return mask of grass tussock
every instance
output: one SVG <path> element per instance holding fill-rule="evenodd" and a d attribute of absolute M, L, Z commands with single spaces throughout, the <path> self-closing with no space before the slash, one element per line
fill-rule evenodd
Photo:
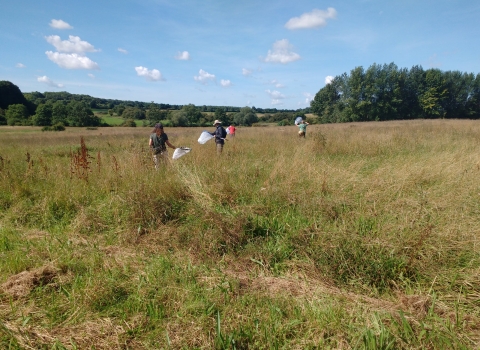
<path fill-rule="evenodd" d="M 238 349 L 288 348 L 293 349 L 472 349 L 480 347 L 480 278 L 479 224 L 480 124 L 474 121 L 416 121 L 314 125 L 309 127 L 306 139 L 297 139 L 295 127 L 240 128 L 235 138 L 227 141 L 222 156 L 216 156 L 214 144 L 200 145 L 195 141 L 201 129 L 185 128 L 165 130 L 174 144 L 192 147 L 191 153 L 155 171 L 147 143 L 149 130 L 140 128 L 68 129 L 62 135 L 42 133 L 38 128 L 0 127 L 0 348 L 103 349 L 199 348 Z M 27 147 L 23 142 L 26 132 L 34 147 Z"/>

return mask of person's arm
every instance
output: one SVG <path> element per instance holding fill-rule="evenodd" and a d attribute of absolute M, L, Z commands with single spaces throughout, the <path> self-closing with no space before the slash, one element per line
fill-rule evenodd
<path fill-rule="evenodd" d="M 151 137 L 149 140 L 149 147 L 152 148 L 153 148 L 153 141 Z"/>
<path fill-rule="evenodd" d="M 165 143 L 170 147 L 170 148 L 175 149 L 177 148 L 171 144 L 167 139 Z"/>

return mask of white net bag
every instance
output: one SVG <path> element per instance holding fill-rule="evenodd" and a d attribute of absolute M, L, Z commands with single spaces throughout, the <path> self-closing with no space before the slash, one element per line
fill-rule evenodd
<path fill-rule="evenodd" d="M 191 148 L 185 147 L 178 147 L 180 148 L 176 148 L 173 154 L 172 159 L 176 160 L 177 159 L 178 159 L 191 151 Z"/>
<path fill-rule="evenodd" d="M 212 135 L 207 131 L 203 131 L 200 136 L 198 140 L 198 141 L 200 144 L 204 144 L 211 139 L 215 137 Z"/>

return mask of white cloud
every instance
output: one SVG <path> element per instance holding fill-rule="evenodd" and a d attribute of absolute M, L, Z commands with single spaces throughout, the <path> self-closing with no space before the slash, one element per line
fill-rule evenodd
<path fill-rule="evenodd" d="M 280 63 L 284 64 L 288 63 L 293 62 L 302 58 L 298 54 L 292 51 L 293 47 L 287 39 L 277 40 L 273 45 L 273 50 L 269 50 L 266 59 L 265 57 L 265 62 Z"/>
<path fill-rule="evenodd" d="M 53 28 L 58 29 L 73 29 L 73 27 L 65 21 L 61 20 L 52 19 L 49 25 Z"/>
<path fill-rule="evenodd" d="M 128 51 L 122 48 L 118 48 L 117 50 L 122 53 L 124 54 L 128 54 Z"/>
<path fill-rule="evenodd" d="M 70 35 L 68 40 L 61 40 L 60 36 L 56 35 L 50 35 L 52 36 L 45 37 L 46 41 L 54 46 L 59 52 L 74 53 L 82 54 L 85 52 L 94 52 L 99 51 L 94 48 L 94 46 L 87 42 L 80 39 L 80 37 Z"/>
<path fill-rule="evenodd" d="M 46 54 L 48 58 L 62 68 L 69 69 L 99 69 L 98 64 L 85 56 L 79 55 L 77 53 L 67 54 L 57 52 L 47 51 Z"/>
<path fill-rule="evenodd" d="M 309 103 L 313 100 L 314 96 L 311 94 L 307 92 L 304 92 L 303 94 L 305 97 L 305 103 L 307 104 L 311 104 Z"/>
<path fill-rule="evenodd" d="M 248 69 L 244 68 L 242 68 L 242 74 L 245 76 L 250 76 L 252 73 L 252 71 Z"/>
<path fill-rule="evenodd" d="M 21 63 L 18 63 L 14 66 L 17 68 L 25 68 L 26 66 L 25 65 Z"/>
<path fill-rule="evenodd" d="M 325 79 L 325 84 L 327 85 L 331 83 L 333 81 L 334 77 L 329 75 L 330 76 L 326 76 Z"/>
<path fill-rule="evenodd" d="M 334 8 L 328 7 L 327 11 L 315 9 L 311 12 L 302 14 L 300 17 L 294 17 L 289 20 L 285 25 L 286 28 L 291 30 L 298 29 L 306 29 L 310 28 L 323 27 L 327 25 L 327 19 L 336 19 L 337 12 Z"/>
<path fill-rule="evenodd" d="M 95 75 L 90 73 L 88 75 L 91 79 L 95 79 Z"/>
<path fill-rule="evenodd" d="M 284 103 L 280 101 L 281 100 L 276 99 L 272 99 L 271 104 L 274 105 L 281 105 Z"/>
<path fill-rule="evenodd" d="M 40 82 L 47 84 L 48 86 L 61 88 L 65 85 L 62 84 L 58 84 L 54 82 L 49 78 L 46 76 L 40 76 L 42 77 L 37 77 L 37 81 Z"/>
<path fill-rule="evenodd" d="M 156 69 L 149 70 L 145 67 L 141 66 L 135 67 L 138 76 L 143 76 L 148 81 L 157 81 L 164 80 L 160 71 Z"/>
<path fill-rule="evenodd" d="M 221 86 L 225 87 L 229 87 L 233 85 L 230 80 L 223 80 L 223 78 L 220 82 Z"/>
<path fill-rule="evenodd" d="M 188 51 L 184 51 L 182 52 L 178 52 L 176 56 L 175 55 L 175 59 L 180 60 L 190 60 L 190 55 Z"/>
<path fill-rule="evenodd" d="M 275 79 L 270 82 L 273 85 L 277 88 L 283 88 L 286 87 Z"/>
<path fill-rule="evenodd" d="M 275 91 L 266 90 L 266 91 L 270 96 L 273 99 L 277 99 L 275 100 L 281 99 L 285 99 L 286 97 L 281 92 L 274 90 Z"/>
<path fill-rule="evenodd" d="M 199 75 L 194 77 L 195 80 L 203 84 L 207 84 L 209 80 L 214 81 L 215 81 L 216 78 L 215 75 L 211 74 L 207 72 L 202 69 L 199 70 Z"/>

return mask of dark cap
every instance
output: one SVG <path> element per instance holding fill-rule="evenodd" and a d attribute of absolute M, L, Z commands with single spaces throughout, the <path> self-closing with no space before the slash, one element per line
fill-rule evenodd
<path fill-rule="evenodd" d="M 157 123 L 156 125 L 155 123 L 155 128 L 158 129 L 163 129 L 163 125 L 161 123 Z"/>

